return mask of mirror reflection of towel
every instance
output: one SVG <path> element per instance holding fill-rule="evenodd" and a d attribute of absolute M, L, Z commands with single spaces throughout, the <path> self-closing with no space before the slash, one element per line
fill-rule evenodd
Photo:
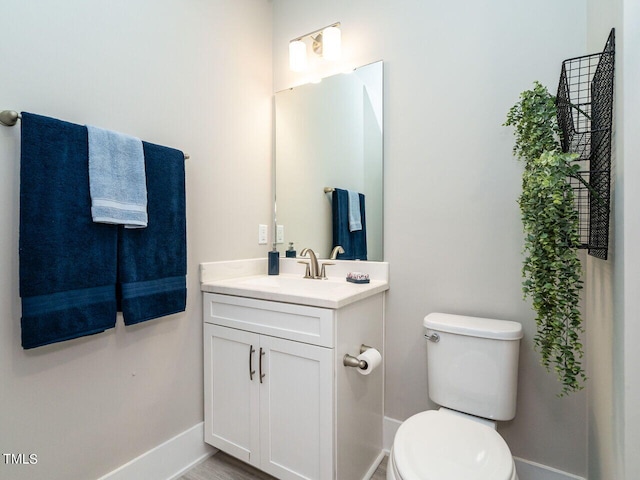
<path fill-rule="evenodd" d="M 360 210 L 360 195 L 357 191 L 348 190 L 349 214 L 349 232 L 357 231 L 362 229 L 362 224 Z"/>
<path fill-rule="evenodd" d="M 367 260 L 366 222 L 365 217 L 365 195 L 358 193 L 359 200 L 361 228 L 360 230 L 351 231 L 349 227 L 349 194 L 347 190 L 340 189 L 336 188 L 332 194 L 332 203 L 333 247 L 340 245 L 346 251 L 342 254 L 338 254 L 337 258 L 343 260 Z"/>

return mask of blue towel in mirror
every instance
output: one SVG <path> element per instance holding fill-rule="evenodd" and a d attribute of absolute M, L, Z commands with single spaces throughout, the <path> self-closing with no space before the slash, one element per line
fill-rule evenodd
<path fill-rule="evenodd" d="M 343 260 L 367 260 L 366 222 L 365 215 L 365 195 L 361 193 L 358 194 L 359 198 L 361 230 L 350 231 L 349 200 L 349 192 L 346 190 L 335 188 L 332 194 L 332 222 L 333 230 L 332 239 L 334 247 L 338 245 L 343 247 L 344 253 L 338 254 L 337 258 Z"/>
<path fill-rule="evenodd" d="M 82 126 L 46 117 L 23 112 L 21 126 L 19 284 L 22 307 L 22 347 L 28 349 L 101 332 L 116 325 L 116 268 L 117 226 L 93 223 L 90 212 L 87 129 Z"/>
<path fill-rule="evenodd" d="M 128 229 L 120 228 L 118 246 L 118 278 L 121 289 L 121 308 L 126 326 L 186 310 L 186 273 L 187 269 L 186 252 L 185 180 L 184 155 L 180 150 L 143 142 L 147 180 L 147 196 L 148 226 L 144 229 Z"/>

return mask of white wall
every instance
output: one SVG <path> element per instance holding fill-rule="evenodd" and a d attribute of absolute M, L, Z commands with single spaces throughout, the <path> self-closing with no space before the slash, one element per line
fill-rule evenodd
<path fill-rule="evenodd" d="M 624 324 L 624 332 L 617 335 L 614 346 L 616 361 L 624 366 L 624 380 L 616 384 L 617 405 L 624 404 L 624 414 L 622 419 L 617 418 L 616 426 L 622 431 L 624 478 L 628 480 L 640 478 L 640 457 L 637 452 L 640 441 L 640 379 L 640 352 L 637 341 L 640 336 L 640 294 L 640 252 L 637 247 L 640 236 L 640 218 L 637 213 L 640 203 L 640 190 L 636 187 L 640 181 L 640 137 L 637 133 L 640 129 L 640 92 L 638 88 L 640 81 L 640 5 L 636 0 L 623 0 L 623 12 L 621 54 L 617 57 L 622 60 L 622 78 L 623 100 L 617 104 L 623 111 L 624 129 L 622 144 L 624 162 L 623 215 L 623 231 L 615 233 L 623 236 L 624 248 L 624 267 L 620 266 L 622 272 L 624 293 L 621 305 L 617 302 L 618 314 L 615 320 Z M 619 281 L 615 286 L 616 290 L 622 285 Z"/>
<path fill-rule="evenodd" d="M 37 465 L 8 467 L 0 457 L 0 478 L 61 480 L 97 478 L 202 421 L 202 332 L 198 268 L 199 262 L 263 256 L 267 250 L 257 246 L 257 225 L 271 223 L 271 157 L 271 2 L 264 0 L 114 0 L 107 2 L 76 0 L 57 1 L 0 2 L 3 31 L 0 53 L 3 74 L 0 83 L 0 108 L 30 111 L 82 124 L 89 123 L 135 135 L 146 140 L 179 148 L 192 155 L 187 162 L 188 282 L 187 312 L 126 329 L 119 318 L 117 328 L 97 335 L 27 351 L 20 347 L 20 306 L 18 294 L 19 127 L 0 127 L 0 453 L 37 453 Z"/>
<path fill-rule="evenodd" d="M 554 376 L 539 366 L 538 354 L 533 351 L 534 315 L 521 293 L 522 229 L 516 199 L 520 191 L 522 166 L 512 157 L 513 131 L 501 126 L 510 107 L 518 100 L 519 93 L 538 79 L 555 91 L 562 59 L 586 53 L 586 5 L 579 0 L 522 2 L 497 0 L 488 5 L 479 1 L 430 2 L 407 0 L 349 1 L 274 0 L 274 85 L 276 91 L 299 83 L 303 79 L 287 69 L 287 41 L 337 21 L 341 21 L 345 64 L 360 65 L 381 59 L 385 60 L 385 137 L 385 260 L 391 262 L 391 289 L 388 294 L 386 341 L 386 416 L 401 420 L 432 405 L 427 399 L 426 356 L 421 320 L 429 312 L 442 311 L 522 321 L 525 331 L 521 357 L 518 411 L 516 419 L 499 427 L 515 455 L 579 475 L 586 475 L 586 396 L 584 392 L 562 399 L 555 397 L 560 388 Z"/>
<path fill-rule="evenodd" d="M 589 478 L 640 479 L 640 458 L 637 453 L 640 442 L 640 374 L 637 366 L 640 362 L 640 352 L 636 346 L 640 328 L 637 320 L 640 313 L 639 283 L 640 259 L 636 247 L 640 232 L 637 210 L 640 199 L 638 191 L 634 186 L 640 179 L 638 164 L 640 116 L 637 110 L 640 100 L 637 87 L 640 77 L 640 6 L 636 0 L 590 0 L 588 14 L 588 40 L 590 51 L 596 51 L 612 26 L 616 28 L 616 79 L 613 158 L 613 208 L 612 243 L 610 247 L 610 260 L 606 262 L 589 259 L 587 266 L 589 375 L 591 384 L 589 391 Z"/>
<path fill-rule="evenodd" d="M 607 261 L 588 256 L 583 264 L 585 269 L 585 288 L 587 319 L 586 342 L 589 384 L 588 393 L 588 479 L 625 478 L 621 469 L 621 460 L 623 451 L 619 425 L 624 411 L 617 403 L 622 398 L 616 394 L 623 380 L 623 372 L 617 363 L 616 357 L 619 347 L 616 338 L 622 336 L 623 324 L 617 320 L 625 317 L 615 306 L 615 295 L 623 295 L 623 283 L 616 284 L 615 277 L 621 273 L 624 260 L 623 241 L 624 218 L 623 213 L 623 156 L 622 143 L 624 128 L 622 122 L 623 98 L 621 74 L 623 67 L 621 51 L 623 37 L 621 28 L 622 12 L 622 0 L 589 0 L 588 5 L 588 24 L 587 54 L 601 51 L 612 27 L 616 27 L 616 70 L 614 135 L 612 145 L 612 160 L 613 195 L 609 257 Z"/>

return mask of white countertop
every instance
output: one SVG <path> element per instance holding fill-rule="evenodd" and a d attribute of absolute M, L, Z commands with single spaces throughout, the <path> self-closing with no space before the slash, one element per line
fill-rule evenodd
<path fill-rule="evenodd" d="M 280 258 L 280 275 L 270 276 L 266 274 L 267 266 L 266 259 L 254 259 L 225 262 L 214 262 L 201 264 L 201 290 L 207 292 L 327 308 L 336 309 L 389 289 L 388 274 L 388 263 L 382 262 L 330 261 L 337 265 L 327 266 L 329 278 L 325 280 L 303 278 L 304 266 L 297 264 L 298 259 Z M 352 270 L 370 274 L 370 284 L 357 284 L 346 281 L 346 274 Z"/>

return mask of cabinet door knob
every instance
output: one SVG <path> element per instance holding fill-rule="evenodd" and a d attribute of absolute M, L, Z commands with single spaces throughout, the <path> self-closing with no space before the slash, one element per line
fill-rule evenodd
<path fill-rule="evenodd" d="M 263 383 L 263 379 L 265 376 L 264 372 L 263 374 L 262 371 L 262 360 L 263 356 L 267 353 L 264 351 L 263 350 L 261 346 L 260 348 L 259 366 L 260 378 L 260 383 Z"/>
<path fill-rule="evenodd" d="M 249 367 L 250 379 L 252 382 L 253 378 L 254 373 L 255 375 L 255 370 L 253 370 L 252 363 L 252 356 L 255 351 L 255 350 L 253 347 L 253 345 L 250 345 L 249 362 Z"/>

